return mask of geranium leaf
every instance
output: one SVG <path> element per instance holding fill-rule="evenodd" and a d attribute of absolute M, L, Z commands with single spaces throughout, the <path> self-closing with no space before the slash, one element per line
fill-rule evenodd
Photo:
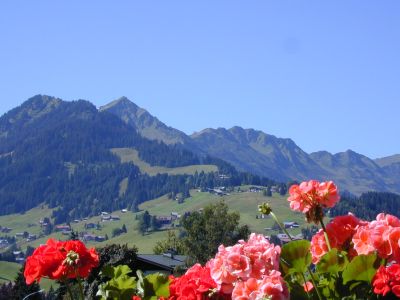
<path fill-rule="evenodd" d="M 335 248 L 323 255 L 320 260 L 316 267 L 317 267 L 317 271 L 321 273 L 330 273 L 334 274 L 336 273 L 344 270 L 348 263 L 348 259 L 346 253 L 347 252 L 342 251 L 340 252 Z"/>
<path fill-rule="evenodd" d="M 377 259 L 377 254 L 371 254 L 369 255 L 361 255 L 357 256 L 347 265 L 342 274 L 343 278 L 343 283 L 345 284 L 351 281 L 364 281 L 370 283 L 372 279 L 376 272 L 376 268 L 374 266 Z"/>
<path fill-rule="evenodd" d="M 132 271 L 129 267 L 125 265 L 119 265 L 121 266 L 114 267 L 108 266 L 103 268 L 102 275 L 112 278 L 109 281 L 100 285 L 97 295 L 102 297 L 102 299 L 123 300 L 130 300 L 135 293 L 136 289 L 136 282 L 135 278 L 128 275 Z"/>
<path fill-rule="evenodd" d="M 295 273 L 304 273 L 307 269 L 307 268 L 311 263 L 310 242 L 306 240 L 299 240 L 295 241 L 292 241 L 282 246 L 281 259 L 281 267 L 285 274 Z"/>
<path fill-rule="evenodd" d="M 169 295 L 169 288 L 170 280 L 167 275 L 159 273 L 156 273 L 148 275 L 143 279 L 144 298 L 143 299 L 147 300 L 151 300 L 155 297 L 157 299 L 160 297 L 168 297 Z"/>
<path fill-rule="evenodd" d="M 115 267 L 111 266 L 107 266 L 103 267 L 102 272 L 101 270 L 101 275 L 105 276 L 109 278 L 113 278 L 128 274 L 132 272 L 132 270 L 126 265 L 120 265 Z"/>

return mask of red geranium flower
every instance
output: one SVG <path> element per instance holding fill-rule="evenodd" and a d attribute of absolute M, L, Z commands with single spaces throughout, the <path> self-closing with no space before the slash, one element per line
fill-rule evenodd
<path fill-rule="evenodd" d="M 383 266 L 379 268 L 372 281 L 374 289 L 374 293 L 383 295 L 384 296 L 390 292 L 390 291 L 398 297 L 400 297 L 400 264 L 394 264 L 387 267 Z"/>
<path fill-rule="evenodd" d="M 39 282 L 42 277 L 58 280 L 65 278 L 75 278 L 77 277 L 84 278 L 88 276 L 92 268 L 98 266 L 99 258 L 94 248 L 88 250 L 81 241 L 57 241 L 53 239 L 49 239 L 45 245 L 39 246 L 27 260 L 25 267 L 24 274 L 27 284 L 32 284 L 35 280 Z"/>
<path fill-rule="evenodd" d="M 193 300 L 202 299 L 212 290 L 217 288 L 217 285 L 211 277 L 210 274 L 210 270 L 207 266 L 203 268 L 200 264 L 196 264 L 188 270 L 183 276 L 173 279 L 170 285 L 170 300 Z"/>

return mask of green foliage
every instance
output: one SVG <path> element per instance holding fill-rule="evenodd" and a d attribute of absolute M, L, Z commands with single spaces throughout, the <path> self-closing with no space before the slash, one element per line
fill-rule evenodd
<path fill-rule="evenodd" d="M 178 254 L 184 254 L 185 252 L 185 247 L 182 239 L 179 239 L 176 235 L 175 231 L 171 230 L 167 231 L 167 239 L 162 241 L 158 241 L 152 251 L 156 254 L 161 254 L 165 253 L 169 250 L 172 249 Z"/>
<path fill-rule="evenodd" d="M 139 230 L 142 234 L 143 235 L 150 229 L 151 225 L 151 216 L 147 210 L 140 216 L 139 223 Z"/>
<path fill-rule="evenodd" d="M 400 218 L 400 195 L 386 192 L 368 192 L 362 194 L 358 197 L 352 195 L 347 193 L 341 194 L 341 200 L 335 207 L 330 210 L 330 216 L 332 217 L 341 215 L 345 215 L 349 212 L 356 214 L 358 218 L 366 220 L 372 220 L 376 218 L 376 215 L 382 212 L 386 212 L 394 215 Z"/>
<path fill-rule="evenodd" d="M 310 265 L 311 263 L 310 242 L 306 240 L 296 240 L 298 241 L 293 241 L 282 246 L 281 259 L 281 267 L 285 274 L 300 273 L 305 273 Z"/>
<path fill-rule="evenodd" d="M 186 250 L 186 254 L 190 256 L 197 262 L 204 263 L 210 258 L 214 256 L 219 245 L 223 244 L 227 246 L 235 244 L 240 239 L 246 239 L 250 232 L 247 226 L 239 226 L 240 215 L 236 212 L 229 212 L 228 207 L 225 202 L 221 201 L 215 204 L 211 204 L 207 206 L 201 211 L 194 212 L 184 217 L 182 221 L 185 236 L 183 240 Z"/>
<path fill-rule="evenodd" d="M 125 245 L 120 245 L 112 244 L 97 250 L 100 258 L 99 266 L 93 269 L 90 275 L 86 280 L 85 289 L 85 295 L 87 299 L 95 299 L 98 290 L 98 286 L 106 282 L 104 279 L 99 276 L 99 274 L 103 269 L 104 267 L 109 266 L 114 267 L 120 265 L 127 265 L 130 269 L 134 269 L 136 261 L 137 248 L 129 248 Z"/>
<path fill-rule="evenodd" d="M 171 281 L 167 275 L 159 273 L 150 274 L 143 278 L 143 274 L 141 271 L 137 271 L 138 280 L 137 287 L 138 294 L 140 295 L 143 300 L 156 300 L 161 297 L 165 297 L 165 298 L 169 297 L 169 285 Z"/>
<path fill-rule="evenodd" d="M 334 274 L 343 271 L 346 267 L 348 263 L 347 253 L 343 251 L 339 251 L 335 248 L 328 252 L 324 255 L 322 257 L 316 266 L 317 272 L 324 273 L 332 273 Z"/>
<path fill-rule="evenodd" d="M 23 266 L 18 273 L 13 285 L 12 292 L 13 297 L 9 299 L 22 299 L 26 296 L 32 293 L 39 292 L 40 290 L 39 284 L 35 283 L 28 285 L 26 283 L 25 278 L 23 274 L 24 270 L 24 266 Z M 38 293 L 29 297 L 29 299 L 32 299 L 37 300 L 42 299 L 42 296 Z"/>
<path fill-rule="evenodd" d="M 370 283 L 377 270 L 377 254 L 371 254 L 369 255 L 359 255 L 354 258 L 346 267 L 343 272 L 343 283 L 345 284 L 351 281 L 361 281 L 365 282 Z"/>
<path fill-rule="evenodd" d="M 139 295 L 144 300 L 156 300 L 162 297 L 169 297 L 169 285 L 171 281 L 167 275 L 158 273 L 150 274 L 145 277 L 141 271 L 136 271 L 137 279 L 131 275 L 132 271 L 127 265 L 120 265 L 116 267 L 105 266 L 100 274 L 100 275 L 110 279 L 108 281 L 100 285 L 97 294 L 99 296 L 104 300 L 131 300 L 133 295 Z"/>
<path fill-rule="evenodd" d="M 105 300 L 130 300 L 136 292 L 136 279 L 128 275 L 133 271 L 126 265 L 120 265 L 116 267 L 109 266 L 105 266 L 99 276 L 105 276 L 111 279 L 105 283 L 101 284 L 98 291 L 96 295 Z"/>

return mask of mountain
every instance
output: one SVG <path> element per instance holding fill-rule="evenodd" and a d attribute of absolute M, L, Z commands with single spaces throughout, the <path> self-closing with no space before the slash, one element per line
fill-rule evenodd
<path fill-rule="evenodd" d="M 21 213 L 39 205 L 47 205 L 51 208 L 56 208 L 53 214 L 56 224 L 79 218 L 97 215 L 101 212 L 126 208 L 136 210 L 140 203 L 167 194 L 172 195 L 189 195 L 189 190 L 195 187 L 203 188 L 224 185 L 228 186 L 244 184 L 274 184 L 270 180 L 249 174 L 238 173 L 232 166 L 221 160 L 207 156 L 200 156 L 180 146 L 166 144 L 161 141 L 148 139 L 138 133 L 137 128 L 104 109 L 99 110 L 90 102 L 83 100 L 68 102 L 49 96 L 37 95 L 0 117 L 0 214 Z M 152 169 L 152 174 L 147 173 L 140 165 Z M 216 169 L 226 175 L 222 179 Z M 153 170 L 160 170 L 159 174 Z"/>
<path fill-rule="evenodd" d="M 139 134 L 148 139 L 160 141 L 168 145 L 183 145 L 188 149 L 197 153 L 201 153 L 200 149 L 195 144 L 186 134 L 181 131 L 166 125 L 144 109 L 138 106 L 125 97 L 122 97 L 113 101 L 106 105 L 99 108 L 99 112 L 108 112 L 117 116 L 127 124 L 135 128 Z"/>
<path fill-rule="evenodd" d="M 221 128 L 215 129 L 206 129 L 190 136 L 198 146 L 209 154 L 216 157 L 222 158 L 231 163 L 238 168 L 261 175 L 270 174 L 276 179 L 286 181 L 291 178 L 301 180 L 315 176 L 315 173 L 322 174 L 323 170 L 300 148 L 290 139 L 282 139 L 252 129 L 244 129 L 238 126 L 228 129 Z"/>
<path fill-rule="evenodd" d="M 331 154 L 325 151 L 311 153 L 310 156 L 316 163 L 328 173 L 329 178 L 331 178 L 341 186 L 355 194 L 360 194 L 363 192 L 371 190 L 382 191 L 396 191 L 396 188 L 392 187 L 385 171 L 380 167 L 371 159 L 365 156 L 348 149 L 347 151 L 335 154 Z"/>
<path fill-rule="evenodd" d="M 291 139 L 281 138 L 253 129 L 246 129 L 236 126 L 229 129 L 222 128 L 214 129 L 209 128 L 188 136 L 183 132 L 168 126 L 163 123 L 144 109 L 140 108 L 126 98 L 119 98 L 99 110 L 111 112 L 127 123 L 135 127 L 139 134 L 150 139 L 162 141 L 168 144 L 177 144 L 197 153 L 205 153 L 211 156 L 227 161 L 239 170 L 244 171 L 282 181 L 315 179 L 336 181 L 341 188 L 356 194 L 371 190 L 396 192 L 400 193 L 400 154 L 384 158 L 373 160 L 363 155 L 350 150 L 344 152 L 333 154 L 326 151 L 321 151 L 309 154 L 304 151 Z"/>
<path fill-rule="evenodd" d="M 333 154 L 323 151 L 307 154 L 290 139 L 279 138 L 256 130 L 234 127 L 229 129 L 220 128 L 216 129 L 206 129 L 191 136 L 198 146 L 211 155 L 224 159 L 239 169 L 248 171 L 282 181 L 314 179 L 325 180 L 330 179 L 338 183 L 341 188 L 357 194 L 369 190 L 400 191 L 400 185 L 395 185 L 391 180 L 394 174 L 389 175 L 386 171 L 375 162 L 367 157 L 350 150 L 341 153 Z"/>

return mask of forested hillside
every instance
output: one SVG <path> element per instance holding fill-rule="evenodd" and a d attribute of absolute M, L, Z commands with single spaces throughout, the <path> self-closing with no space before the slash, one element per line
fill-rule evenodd
<path fill-rule="evenodd" d="M 135 128 L 114 115 L 105 111 L 98 111 L 95 106 L 86 101 L 65 102 L 59 99 L 45 96 L 35 96 L 0 118 L 0 214 L 7 214 L 25 211 L 40 204 L 46 204 L 57 209 L 54 214 L 56 223 L 63 222 L 76 218 L 94 215 L 100 212 L 125 208 L 135 210 L 141 202 L 155 198 L 170 192 L 187 194 L 189 189 L 195 187 L 213 187 L 217 185 L 235 185 L 243 183 L 258 183 L 271 184 L 270 180 L 247 174 L 238 172 L 231 166 L 221 160 L 205 156 L 199 156 L 177 145 L 167 145 L 162 142 L 147 139 L 138 134 Z M 160 174 L 153 176 L 140 172 L 139 168 L 131 163 L 121 163 L 120 159 L 110 151 L 114 148 L 131 148 L 137 151 L 140 159 L 153 166 L 161 166 L 170 168 L 204 163 L 218 166 L 219 172 L 212 173 L 196 173 L 192 175 L 180 174 L 176 175 Z M 128 183 L 121 193 L 121 185 L 123 181 Z"/>

